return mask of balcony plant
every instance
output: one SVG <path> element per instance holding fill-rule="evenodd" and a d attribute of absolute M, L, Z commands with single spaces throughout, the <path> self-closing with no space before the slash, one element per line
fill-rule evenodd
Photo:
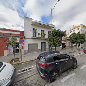
<path fill-rule="evenodd" d="M 45 35 L 45 33 L 41 33 L 41 37 L 44 38 L 45 38 L 46 33 Z"/>
<path fill-rule="evenodd" d="M 38 33 L 38 37 L 40 34 L 41 33 Z"/>

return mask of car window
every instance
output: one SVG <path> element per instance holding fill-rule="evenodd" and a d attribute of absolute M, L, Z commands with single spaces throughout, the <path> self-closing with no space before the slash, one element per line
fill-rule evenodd
<path fill-rule="evenodd" d="M 0 69 L 2 67 L 3 63 L 1 61 L 0 64 Z"/>
<path fill-rule="evenodd" d="M 55 56 L 53 58 L 54 61 L 59 60 L 61 59 L 59 55 Z"/>
<path fill-rule="evenodd" d="M 62 54 L 61 57 L 63 59 L 69 58 L 70 56 L 66 54 Z"/>
<path fill-rule="evenodd" d="M 52 57 L 50 57 L 45 60 L 48 62 L 53 62 L 54 61 Z"/>
<path fill-rule="evenodd" d="M 3 70 L 6 65 L 5 63 L 3 66 L 3 62 L 0 62 L 0 72 Z"/>

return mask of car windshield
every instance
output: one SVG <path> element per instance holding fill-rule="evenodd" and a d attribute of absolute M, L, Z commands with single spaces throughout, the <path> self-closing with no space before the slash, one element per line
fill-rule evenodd
<path fill-rule="evenodd" d="M 0 64 L 0 69 L 2 67 L 3 63 L 1 61 Z"/>
<path fill-rule="evenodd" d="M 5 63 L 3 66 L 3 62 L 0 62 L 0 72 L 3 70 L 6 65 Z"/>

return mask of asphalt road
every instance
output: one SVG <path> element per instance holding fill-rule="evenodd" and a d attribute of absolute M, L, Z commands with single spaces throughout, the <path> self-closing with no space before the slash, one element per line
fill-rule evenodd
<path fill-rule="evenodd" d="M 20 72 L 17 72 L 16 77 L 16 78 L 13 85 L 11 86 L 86 86 L 86 55 L 84 54 L 85 55 L 81 55 L 77 54 L 76 56 L 78 63 L 78 68 L 73 70 L 74 69 L 71 69 L 65 72 L 59 77 L 57 77 L 57 78 L 54 82 L 50 83 L 47 83 L 45 80 L 41 79 L 36 69 L 36 67 L 34 63 L 32 66 L 28 65 L 32 68 L 29 70 L 25 71 L 18 73 Z"/>

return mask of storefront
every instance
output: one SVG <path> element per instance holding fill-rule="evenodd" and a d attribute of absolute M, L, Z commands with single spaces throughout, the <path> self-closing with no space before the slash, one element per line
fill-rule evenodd
<path fill-rule="evenodd" d="M 24 36 L 24 35 L 23 31 L 14 30 L 6 29 L 0 29 L 0 56 L 7 56 L 9 54 L 13 54 L 13 48 L 10 44 L 9 46 L 9 41 L 11 37 L 16 37 L 17 39 L 15 49 L 16 49 L 16 53 L 19 53 L 19 46 L 20 40 L 23 40 L 21 38 L 25 37 Z"/>

